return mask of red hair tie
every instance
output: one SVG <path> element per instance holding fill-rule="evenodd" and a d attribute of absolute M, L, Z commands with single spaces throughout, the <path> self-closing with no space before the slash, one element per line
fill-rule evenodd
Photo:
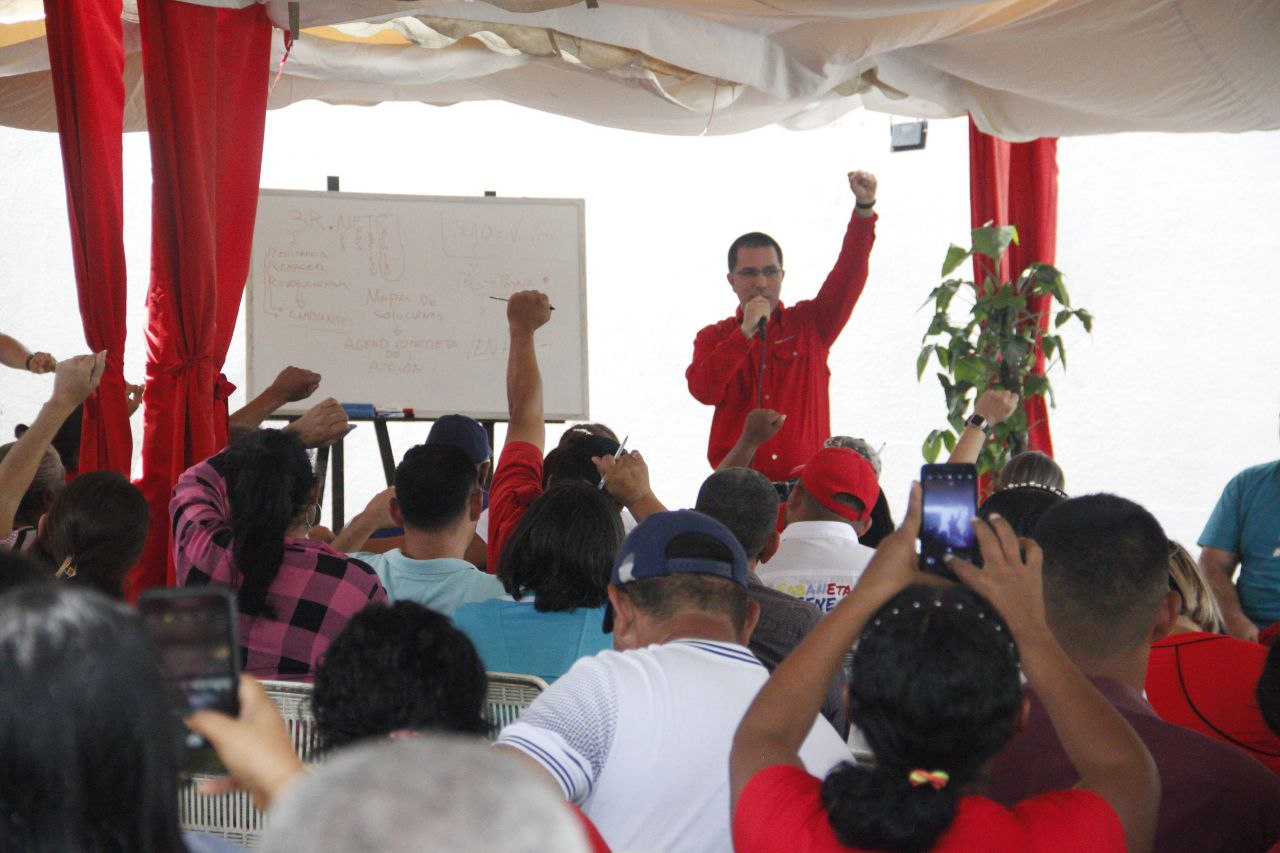
<path fill-rule="evenodd" d="M 908 776 L 910 784 L 914 787 L 918 787 L 925 784 L 931 785 L 935 790 L 939 790 L 945 787 L 949 781 L 949 773 L 940 770 L 930 771 L 926 771 L 922 769 L 915 769 L 910 772 Z"/>

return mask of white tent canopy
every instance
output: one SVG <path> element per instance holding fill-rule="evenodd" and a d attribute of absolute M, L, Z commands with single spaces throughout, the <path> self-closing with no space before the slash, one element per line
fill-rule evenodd
<path fill-rule="evenodd" d="M 309 99 L 344 105 L 413 100 L 433 104 L 499 99 L 612 127 L 672 134 L 735 133 L 773 123 L 799 129 L 822 125 L 857 107 L 925 118 L 972 114 L 980 128 L 1011 140 L 1130 131 L 1242 131 L 1280 128 L 1280 3 L 1273 0 L 996 0 L 599 0 L 594 9 L 581 0 L 436 0 L 303 0 L 298 6 L 301 30 L 270 98 L 271 108 Z M 0 124 L 35 129 L 56 129 L 40 0 L 0 0 Z M 127 129 L 144 129 L 138 31 L 133 0 L 125 0 Z M 265 5 L 276 26 L 289 27 L 288 3 L 273 0 Z M 186 0 L 212 6 L 247 7 L 253 0 Z M 274 77 L 285 49 L 278 32 L 270 72 Z"/>

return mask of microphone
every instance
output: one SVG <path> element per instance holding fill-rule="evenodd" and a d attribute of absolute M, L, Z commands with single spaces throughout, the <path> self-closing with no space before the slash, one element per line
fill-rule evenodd
<path fill-rule="evenodd" d="M 767 322 L 767 318 L 761 317 L 757 324 L 757 335 L 762 342 L 765 340 L 765 335 Z"/>

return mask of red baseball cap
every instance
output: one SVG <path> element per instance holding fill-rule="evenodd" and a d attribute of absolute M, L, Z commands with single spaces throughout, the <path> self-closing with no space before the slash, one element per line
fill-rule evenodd
<path fill-rule="evenodd" d="M 799 468 L 799 476 L 806 492 L 826 508 L 852 521 L 859 521 L 867 517 L 878 500 L 879 488 L 874 469 L 866 459 L 854 451 L 843 447 L 828 447 L 820 450 L 804 465 Z M 836 496 L 843 493 L 851 495 L 862 503 L 863 511 L 836 500 Z"/>

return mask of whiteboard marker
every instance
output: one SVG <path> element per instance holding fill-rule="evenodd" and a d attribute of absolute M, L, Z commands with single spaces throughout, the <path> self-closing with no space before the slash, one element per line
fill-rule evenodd
<path fill-rule="evenodd" d="M 489 296 L 490 299 L 499 301 L 508 302 L 511 300 L 508 298 L 496 296 Z M 552 311 L 556 310 L 554 306 L 549 306 Z"/>

